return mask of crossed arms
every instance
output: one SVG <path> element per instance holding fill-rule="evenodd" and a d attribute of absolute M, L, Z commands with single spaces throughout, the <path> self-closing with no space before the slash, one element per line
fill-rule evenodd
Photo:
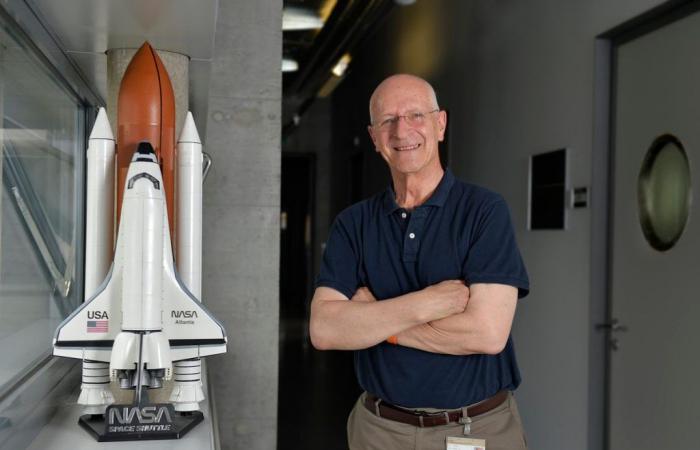
<path fill-rule="evenodd" d="M 367 348 L 386 340 L 389 336 L 397 336 L 398 344 L 430 352 L 458 355 L 480 354 L 496 354 L 502 351 L 509 336 L 517 301 L 517 288 L 508 285 L 487 283 L 476 283 L 468 287 L 460 280 L 447 280 L 418 291 L 378 302 L 367 288 L 362 287 L 354 294 L 352 301 L 335 289 L 324 287 L 316 288 L 311 304 L 310 335 L 313 346 L 321 350 L 355 350 Z"/>

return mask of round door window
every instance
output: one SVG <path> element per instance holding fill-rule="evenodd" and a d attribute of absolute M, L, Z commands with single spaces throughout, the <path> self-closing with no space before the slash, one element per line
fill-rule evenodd
<path fill-rule="evenodd" d="M 659 137 L 653 142 L 645 157 L 640 173 L 638 183 L 638 195 L 640 222 L 644 235 L 652 247 L 660 251 L 666 251 L 673 247 L 681 236 L 687 222 L 690 211 L 691 199 L 691 181 L 689 163 L 686 153 L 680 141 L 674 136 L 667 134 Z"/>

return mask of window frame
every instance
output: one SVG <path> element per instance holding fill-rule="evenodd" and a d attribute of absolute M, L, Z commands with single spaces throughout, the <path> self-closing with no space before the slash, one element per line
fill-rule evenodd
<path fill-rule="evenodd" d="M 38 355 L 36 362 L 0 391 L 0 449 L 26 447 L 34 437 L 33 430 L 46 425 L 61 403 L 59 399 L 71 394 L 80 383 L 81 365 L 79 361 L 62 358 L 53 358 L 50 346 L 45 353 Z M 104 105 L 104 101 L 85 80 L 54 37 L 43 18 L 26 2 L 19 0 L 8 0 L 0 6 L 0 20 L 13 34 L 27 51 L 29 56 L 42 66 L 76 102 L 78 115 L 76 135 L 80 141 L 76 144 L 84 156 L 87 146 L 89 125 L 94 123 L 98 105 Z M 84 298 L 85 193 L 86 162 L 85 157 L 75 157 L 75 175 L 78 179 L 75 185 L 74 199 L 77 215 L 75 230 L 75 273 L 74 288 L 80 304 Z"/>

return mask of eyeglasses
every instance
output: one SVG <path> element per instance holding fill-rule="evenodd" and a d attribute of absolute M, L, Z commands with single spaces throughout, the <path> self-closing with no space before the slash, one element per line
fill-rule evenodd
<path fill-rule="evenodd" d="M 388 130 L 395 125 L 398 125 L 399 120 L 402 118 L 404 119 L 407 125 L 414 127 L 423 125 L 425 121 L 426 116 L 439 111 L 439 109 L 435 109 L 427 112 L 413 112 L 403 115 L 391 116 L 372 125 L 373 127 L 378 128 L 382 130 Z"/>

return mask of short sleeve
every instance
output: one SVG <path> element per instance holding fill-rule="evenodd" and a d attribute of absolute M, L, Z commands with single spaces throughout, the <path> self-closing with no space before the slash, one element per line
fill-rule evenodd
<path fill-rule="evenodd" d="M 350 298 L 354 295 L 359 286 L 358 266 L 360 260 L 357 243 L 352 240 L 353 234 L 350 228 L 338 217 L 332 225 L 323 255 L 319 274 L 316 280 L 316 287 L 327 287 L 335 289 Z"/>
<path fill-rule="evenodd" d="M 526 270 L 516 242 L 508 208 L 504 200 L 500 199 L 483 208 L 470 239 L 468 252 L 463 268 L 463 274 L 468 285 L 476 283 L 496 283 L 510 285 L 518 288 L 518 298 L 525 297 L 529 291 L 529 282 Z"/>

